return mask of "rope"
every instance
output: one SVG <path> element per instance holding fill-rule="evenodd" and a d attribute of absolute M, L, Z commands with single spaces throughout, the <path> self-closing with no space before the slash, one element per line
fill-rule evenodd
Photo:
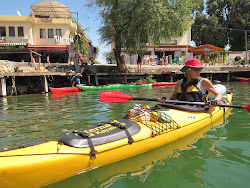
<path fill-rule="evenodd" d="M 54 80 L 53 75 L 48 75 L 48 80 L 51 82 Z M 51 76 L 51 80 L 50 78 Z"/>

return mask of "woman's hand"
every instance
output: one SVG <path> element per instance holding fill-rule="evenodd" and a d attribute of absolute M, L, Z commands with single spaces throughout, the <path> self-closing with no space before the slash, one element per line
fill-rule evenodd
<path fill-rule="evenodd" d="M 210 108 L 213 107 L 217 106 L 219 102 L 218 100 L 212 100 L 209 102 L 209 106 Z"/>
<path fill-rule="evenodd" d="M 165 103 L 166 97 L 160 97 L 162 98 L 158 98 L 158 101 L 161 103 Z"/>

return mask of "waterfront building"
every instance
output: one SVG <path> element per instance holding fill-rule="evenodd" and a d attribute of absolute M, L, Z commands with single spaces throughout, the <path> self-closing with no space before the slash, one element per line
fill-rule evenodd
<path fill-rule="evenodd" d="M 191 43 L 191 25 L 190 27 L 183 35 L 178 38 L 175 38 L 171 40 L 168 39 L 162 40 L 160 44 L 158 45 L 151 46 L 147 46 L 147 50 L 145 51 L 151 52 L 151 55 L 155 55 L 159 59 L 161 51 L 163 51 L 165 54 L 165 61 L 167 64 L 176 63 L 181 59 L 184 57 L 190 56 L 190 54 L 188 54 L 188 48 L 190 47 Z"/>
<path fill-rule="evenodd" d="M 31 12 L 29 16 L 0 16 L 0 59 L 5 59 L 15 61 L 31 61 L 30 58 L 31 54 L 33 54 L 35 58 L 37 52 L 39 54 L 43 55 L 41 59 L 42 63 L 45 63 L 49 57 L 49 62 L 68 62 L 68 53 L 67 49 L 68 45 L 72 42 L 77 29 L 77 25 L 73 19 L 69 8 L 65 5 L 58 2 L 52 1 L 42 1 L 31 6 Z M 32 51 L 36 52 L 36 53 L 30 53 Z"/>
<path fill-rule="evenodd" d="M 170 40 L 168 39 L 162 40 L 160 44 L 153 45 L 153 44 L 148 43 L 148 45 L 143 49 L 142 50 L 144 57 L 144 64 L 150 64 L 152 65 L 157 64 L 160 59 L 160 54 L 163 52 L 165 55 L 164 59 L 167 65 L 168 64 L 177 63 L 177 62 L 181 63 L 185 61 L 185 59 L 192 57 L 192 53 L 188 53 L 188 48 L 190 47 L 191 43 L 191 25 L 190 28 L 181 36 L 179 38 L 175 38 Z M 126 54 L 126 62 L 129 64 L 136 64 L 136 54 L 131 54 L 133 55 Z M 111 48 L 112 50 L 114 47 L 114 43 L 112 43 Z M 122 53 L 126 51 L 126 49 L 122 49 Z"/>

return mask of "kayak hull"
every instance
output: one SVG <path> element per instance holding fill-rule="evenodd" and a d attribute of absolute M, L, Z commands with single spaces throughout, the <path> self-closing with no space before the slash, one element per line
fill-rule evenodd
<path fill-rule="evenodd" d="M 175 86 L 177 83 L 178 82 L 154 82 L 152 86 Z"/>
<path fill-rule="evenodd" d="M 50 91 L 54 94 L 60 94 L 67 93 L 76 92 L 80 92 L 84 91 L 80 88 L 76 86 L 77 87 L 67 87 L 57 88 L 49 87 Z"/>
<path fill-rule="evenodd" d="M 141 128 L 140 132 L 132 136 L 134 143 L 130 144 L 128 142 L 128 138 L 124 138 L 113 142 L 95 146 L 94 148 L 97 153 L 96 157 L 93 161 L 89 155 L 90 151 L 90 147 L 82 148 L 78 148 L 65 145 L 61 145 L 56 141 L 54 141 L 38 145 L 11 151 L 8 151 L 0 153 L 0 187 L 31 187 L 45 185 L 71 176 L 77 174 L 136 155 L 153 149 L 172 142 L 191 134 L 214 122 L 223 116 L 224 112 L 223 108 L 218 107 L 214 107 L 205 112 L 188 112 L 171 109 L 167 112 L 178 125 L 178 129 L 171 130 L 156 136 L 152 136 L 152 131 L 145 125 L 137 122 Z M 226 95 L 229 101 L 228 104 L 231 104 L 232 95 Z M 229 108 L 225 108 L 225 113 L 230 113 Z"/>
<path fill-rule="evenodd" d="M 84 86 L 78 85 L 77 87 L 81 88 L 81 89 L 86 91 L 97 90 L 104 90 L 121 89 L 137 88 L 141 88 L 152 87 L 152 84 L 139 84 L 133 83 L 135 84 L 114 84 L 99 86 Z"/>

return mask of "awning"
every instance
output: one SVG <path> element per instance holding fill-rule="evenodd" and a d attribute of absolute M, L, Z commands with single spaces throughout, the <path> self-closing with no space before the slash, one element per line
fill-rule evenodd
<path fill-rule="evenodd" d="M 207 44 L 205 45 L 203 45 L 196 47 L 189 48 L 188 51 L 190 53 L 192 52 L 194 56 L 208 53 L 213 52 L 217 52 L 215 51 L 219 52 L 225 49 L 218 47 L 217 47 L 213 45 Z"/>
<path fill-rule="evenodd" d="M 193 53 L 193 56 L 202 55 L 200 54 L 205 54 L 205 61 L 207 64 L 208 60 L 208 54 L 211 52 L 218 52 L 218 57 L 220 62 L 220 51 L 225 50 L 222 48 L 218 47 L 208 44 L 205 45 L 202 45 L 197 47 L 193 47 L 188 49 L 188 53 Z"/>
<path fill-rule="evenodd" d="M 39 50 L 67 50 L 67 45 L 28 45 L 28 49 Z"/>
<path fill-rule="evenodd" d="M 154 48 L 154 51 L 161 51 L 161 49 L 164 51 L 186 51 L 189 49 L 186 47 L 181 47 L 175 46 L 177 47 L 166 47 L 158 48 Z"/>

